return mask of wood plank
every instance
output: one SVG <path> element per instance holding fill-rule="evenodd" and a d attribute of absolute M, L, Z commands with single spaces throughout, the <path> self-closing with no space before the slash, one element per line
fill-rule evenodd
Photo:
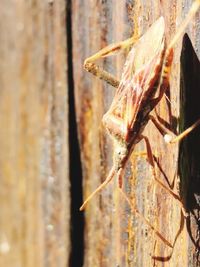
<path fill-rule="evenodd" d="M 199 266 L 198 253 L 188 234 L 189 230 L 181 216 L 180 206 L 172 196 L 153 181 L 150 165 L 146 162 L 146 156 L 140 157 L 135 152 L 144 150 L 144 144 L 142 141 L 133 153 L 130 160 L 124 180 L 124 189 L 135 203 L 140 211 L 162 234 L 167 239 L 172 243 L 177 238 L 173 249 L 169 248 L 159 240 L 154 232 L 133 213 L 119 194 L 116 180 L 92 200 L 86 209 L 85 214 L 85 267 L 98 266 Z M 73 17 L 73 51 L 76 106 L 84 181 L 83 182 L 84 198 L 90 194 L 105 178 L 112 165 L 112 158 L 113 150 L 110 138 L 106 134 L 101 124 L 101 118 L 110 105 L 115 91 L 108 85 L 84 71 L 82 66 L 85 59 L 110 43 L 129 38 L 134 31 L 136 37 L 142 35 L 159 16 L 163 14 L 166 25 L 166 32 L 167 44 L 172 37 L 190 8 L 192 1 L 101 1 L 85 1 L 75 0 L 72 7 Z M 149 138 L 160 168 L 157 167 L 158 176 L 167 186 L 166 177 L 175 190 L 181 186 L 187 191 L 178 164 L 181 151 L 178 144 L 169 146 L 164 142 L 163 138 L 155 127 L 150 123 L 144 132 Z M 180 57 L 182 46 L 181 38 L 175 47 L 175 52 L 170 81 L 170 103 L 164 97 L 157 109 L 159 115 L 162 119 L 171 124 L 174 131 L 177 126 L 175 122 L 180 118 Z M 119 78 L 121 73 L 125 55 L 122 55 L 104 60 L 102 66 Z M 199 57 L 199 13 L 187 29 L 195 50 Z M 197 224 L 193 218 L 192 228 L 193 234 L 198 232 Z M 195 213 L 200 209 L 197 203 L 195 207 Z M 174 176 L 176 181 L 173 186 Z M 198 242 L 197 238 L 193 238 Z"/>
<path fill-rule="evenodd" d="M 0 266 L 20 266 L 24 267 L 41 266 L 67 266 L 69 254 L 69 227 L 70 211 L 68 168 L 68 127 L 66 63 L 66 35 L 65 14 L 66 4 L 64 0 L 52 1 L 12 1 L 0 0 L 0 7 L 0 92 L 0 120 L 1 124 L 0 139 L 0 168 L 1 172 L 0 203 L 1 210 L 0 221 Z"/>

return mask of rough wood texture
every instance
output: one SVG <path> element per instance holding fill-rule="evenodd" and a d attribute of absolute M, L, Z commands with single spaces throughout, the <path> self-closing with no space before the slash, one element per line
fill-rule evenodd
<path fill-rule="evenodd" d="M 124 180 L 124 189 L 143 215 L 174 245 L 173 250 L 165 245 L 155 234 L 136 214 L 132 212 L 117 190 L 116 181 L 111 184 L 99 195 L 94 198 L 88 206 L 85 213 L 85 267 L 96 266 L 169 266 L 200 266 L 199 259 L 199 247 L 193 243 L 199 243 L 199 230 L 197 225 L 199 218 L 199 206 L 198 202 L 199 192 L 199 170 L 196 166 L 194 171 L 194 163 L 199 157 L 199 152 L 196 148 L 196 155 L 192 154 L 192 147 L 186 144 L 185 155 L 177 143 L 170 146 L 164 143 L 163 138 L 156 128 L 150 123 L 145 131 L 150 140 L 154 154 L 157 159 L 157 171 L 160 178 L 165 184 L 178 191 L 180 187 L 186 209 L 194 213 L 186 224 L 182 216 L 180 207 L 176 200 L 167 192 L 153 181 L 151 170 L 146 158 L 133 153 Z M 135 36 L 140 36 L 161 14 L 165 17 L 167 43 L 174 34 L 176 29 L 190 8 L 192 1 L 106 1 L 89 1 L 74 0 L 72 5 L 73 41 L 73 51 L 77 121 L 79 128 L 79 135 L 84 179 L 83 184 L 84 198 L 96 188 L 105 178 L 112 164 L 112 144 L 101 124 L 101 118 L 110 105 L 115 90 L 91 75 L 83 71 L 82 65 L 85 58 L 91 55 L 107 44 L 129 38 L 134 31 Z M 171 125 L 172 129 L 176 130 L 179 117 L 186 122 L 184 127 L 193 122 L 200 113 L 190 117 L 190 112 L 184 115 L 183 111 L 188 112 L 183 105 L 187 104 L 187 110 L 193 101 L 179 101 L 181 88 L 185 99 L 192 89 L 193 97 L 198 99 L 199 83 L 197 71 L 199 67 L 197 58 L 189 61 L 184 47 L 182 54 L 183 69 L 180 76 L 180 57 L 182 46 L 182 39 L 175 46 L 175 53 L 170 84 L 169 103 L 165 97 L 159 105 L 157 110 L 161 118 Z M 188 28 L 188 33 L 198 57 L 200 49 L 199 13 Z M 104 60 L 102 64 L 106 69 L 120 77 L 124 59 L 123 54 L 114 58 Z M 141 142 L 137 147 L 137 151 L 144 151 L 144 143 Z M 187 172 L 181 172 L 185 167 L 184 161 L 188 161 Z M 192 138 L 193 146 L 198 145 Z M 193 186 L 188 191 L 188 187 L 192 182 Z M 188 84 L 191 88 L 186 88 Z"/>
<path fill-rule="evenodd" d="M 65 16 L 66 4 L 64 0 L 52 1 L 14 1 L 0 0 L 0 120 L 1 124 L 0 139 L 1 152 L 0 157 L 0 208 L 1 212 L 0 219 L 0 265 L 9 267 L 18 266 L 26 267 L 57 266 L 62 267 L 67 266 L 69 250 L 69 206 L 68 155 L 68 145 L 67 137 L 68 133 L 67 116 L 66 43 L 66 23 Z"/>

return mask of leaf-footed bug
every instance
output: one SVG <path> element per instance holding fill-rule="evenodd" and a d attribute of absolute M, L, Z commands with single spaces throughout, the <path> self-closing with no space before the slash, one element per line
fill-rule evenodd
<path fill-rule="evenodd" d="M 156 181 L 174 196 L 176 196 L 174 192 L 168 188 L 156 178 L 154 167 L 154 159 L 150 144 L 147 137 L 143 135 L 143 131 L 150 119 L 156 126 L 161 128 L 166 134 L 164 138 L 166 142 L 171 143 L 179 141 L 191 132 L 194 128 L 200 124 L 200 119 L 189 128 L 177 137 L 172 138 L 169 132 L 150 114 L 161 100 L 169 85 L 169 81 L 170 71 L 173 59 L 173 48 L 176 43 L 195 14 L 198 10 L 200 5 L 200 1 L 196 0 L 192 5 L 191 9 L 174 36 L 168 46 L 166 46 L 165 35 L 165 25 L 164 18 L 160 17 L 136 43 L 133 37 L 121 42 L 107 46 L 92 56 L 86 59 L 84 65 L 85 69 L 100 78 L 117 88 L 113 101 L 108 111 L 103 117 L 103 124 L 112 138 L 115 145 L 114 157 L 113 162 L 113 166 L 104 182 L 86 199 L 80 209 L 83 210 L 92 197 L 100 191 L 117 175 L 120 189 L 122 186 L 122 179 L 124 170 L 127 162 L 136 144 L 143 139 L 146 143 L 148 159 L 152 167 L 154 177 Z M 128 48 L 132 46 L 125 63 L 120 82 L 115 77 L 98 66 L 94 63 L 97 59 L 112 55 L 123 49 Z M 166 243 L 171 246 L 169 242 L 163 238 L 159 236 Z M 146 47 L 147 42 L 150 46 L 147 50 Z"/>

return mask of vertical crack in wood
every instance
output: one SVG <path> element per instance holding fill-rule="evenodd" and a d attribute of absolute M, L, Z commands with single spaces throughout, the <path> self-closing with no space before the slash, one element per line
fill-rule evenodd
<path fill-rule="evenodd" d="M 67 5 L 67 19 L 66 23 L 67 27 L 67 40 L 68 62 L 68 73 L 69 111 L 69 149 L 70 171 L 71 193 L 71 241 L 70 266 L 83 267 L 84 246 L 83 241 L 84 221 L 83 214 L 78 210 L 83 200 L 82 195 L 82 170 L 80 156 L 80 149 L 78 139 L 76 120 L 75 102 L 74 95 L 74 87 L 72 55 L 72 31 L 71 8 L 72 1 L 68 0 Z"/>

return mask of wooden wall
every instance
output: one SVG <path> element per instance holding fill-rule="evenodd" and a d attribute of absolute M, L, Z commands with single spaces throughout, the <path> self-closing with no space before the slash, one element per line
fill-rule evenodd
<path fill-rule="evenodd" d="M 137 155 L 139 151 L 145 152 L 145 144 L 141 142 L 131 156 L 123 182 L 123 187 L 129 197 L 137 206 L 139 210 L 164 237 L 173 244 L 173 249 L 164 244 L 148 226 L 131 210 L 117 189 L 117 181 L 114 181 L 88 204 L 85 213 L 85 255 L 84 266 L 124 266 L 199 266 L 198 253 L 198 247 L 193 241 L 199 242 L 197 220 L 191 215 L 191 224 L 187 219 L 187 227 L 184 219 L 181 214 L 180 206 L 174 198 L 169 193 L 154 182 L 150 166 L 144 153 L 142 157 Z M 79 130 L 83 176 L 84 199 L 90 194 L 106 177 L 112 165 L 113 148 L 112 141 L 108 136 L 101 123 L 102 116 L 108 109 L 111 103 L 115 89 L 83 70 L 82 66 L 85 58 L 93 54 L 108 44 L 126 39 L 133 34 L 138 39 L 159 16 L 164 16 L 166 27 L 166 39 L 168 44 L 190 7 L 193 1 L 126 1 L 122 0 L 116 1 L 84 1 L 74 0 L 72 6 L 74 79 L 77 119 Z M 183 159 L 187 158 L 187 151 L 183 158 L 183 153 L 178 144 L 167 145 L 164 141 L 162 136 L 151 122 L 144 132 L 150 141 L 157 163 L 156 169 L 159 177 L 167 187 L 171 187 L 178 193 L 179 187 L 186 200 L 182 200 L 190 211 L 195 212 L 198 219 L 199 204 L 191 205 L 190 200 L 200 193 L 188 188 L 188 184 L 194 183 L 197 189 L 198 181 L 199 169 L 195 171 L 195 176 L 191 174 L 193 166 L 190 160 L 185 160 L 190 166 L 186 176 L 186 171 L 182 172 Z M 183 106 L 180 114 L 180 91 L 193 92 L 193 99 L 198 98 L 200 86 L 197 81 L 199 74 L 191 74 L 198 64 L 191 60 L 187 70 L 180 67 L 180 55 L 183 47 L 182 58 L 186 55 L 181 38 L 175 46 L 175 52 L 170 81 L 170 92 L 166 92 L 170 101 L 165 97 L 156 109 L 161 121 L 171 125 L 172 130 L 178 129 L 179 118 L 188 117 L 183 111 L 187 112 Z M 114 57 L 108 58 L 98 62 L 102 67 L 120 78 L 126 54 L 126 52 Z M 197 54 L 199 57 L 199 39 L 200 35 L 199 28 L 199 13 L 188 27 L 187 32 Z M 191 76 L 193 80 L 193 86 L 185 89 L 185 82 Z M 190 114 L 184 127 L 194 122 L 195 118 Z M 200 111 L 196 111 L 196 119 L 200 116 Z M 197 140 L 192 146 L 198 146 Z M 195 157 L 199 157 L 199 149 Z M 145 47 L 148 51 L 148 42 Z M 191 101 L 190 106 L 195 105 Z M 189 237 L 189 231 L 193 231 Z"/>
<path fill-rule="evenodd" d="M 164 16 L 166 27 L 166 39 L 168 44 L 191 7 L 192 0 L 167 1 L 121 0 L 66 0 L 31 0 L 27 1 L 0 0 L 0 199 L 0 266 L 11 267 L 82 267 L 131 267 L 150 266 L 181 267 L 200 266 L 199 251 L 199 243 L 200 155 L 200 133 L 198 129 L 180 144 L 166 145 L 162 136 L 151 122 L 145 130 L 145 135 L 149 138 L 156 161 L 157 175 L 162 182 L 181 196 L 185 208 L 191 215 L 185 220 L 176 199 L 154 181 L 150 165 L 147 161 L 144 141 L 138 144 L 129 161 L 123 181 L 123 189 L 140 212 L 174 247 L 171 248 L 161 241 L 156 234 L 130 207 L 120 193 L 115 180 L 89 203 L 84 213 L 79 212 L 78 208 L 83 200 L 105 179 L 112 165 L 113 150 L 112 141 L 108 136 L 101 123 L 102 116 L 108 109 L 113 98 L 115 89 L 83 70 L 83 63 L 86 58 L 112 42 L 124 40 L 133 34 L 137 40 L 160 15 Z M 187 36 L 180 39 L 175 46 L 175 51 L 169 90 L 157 108 L 158 118 L 175 132 L 186 128 L 200 117 L 200 67 L 199 63 L 200 49 L 200 12 L 187 28 Z M 99 61 L 99 65 L 120 78 L 127 51 L 119 55 Z"/>
<path fill-rule="evenodd" d="M 68 150 L 67 70 L 66 39 L 66 4 L 64 0 L 54 1 L 14 1 L 0 0 L 0 120 L 1 129 L 0 134 L 0 206 L 0 266 L 10 267 L 19 266 L 23 267 L 48 266 L 67 266 L 69 254 L 69 218 L 70 214 Z"/>

